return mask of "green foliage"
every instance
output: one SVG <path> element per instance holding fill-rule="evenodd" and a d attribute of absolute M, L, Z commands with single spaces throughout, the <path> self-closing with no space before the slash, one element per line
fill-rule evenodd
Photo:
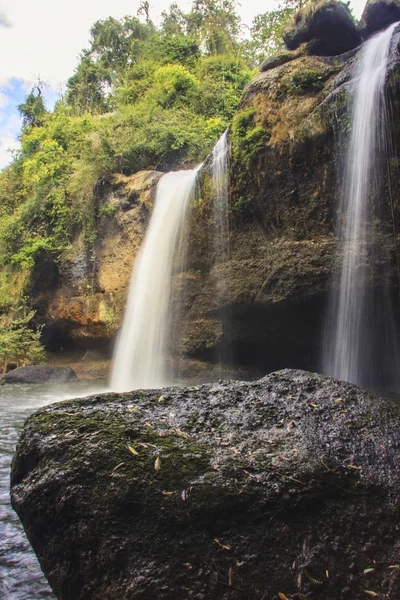
<path fill-rule="evenodd" d="M 28 364 L 36 364 L 44 362 L 46 356 L 44 348 L 40 342 L 41 328 L 32 329 L 31 325 L 35 312 L 24 307 L 14 310 L 13 318 L 0 317 L 0 371 L 5 372 L 8 364 L 14 363 L 18 366 L 24 366 Z"/>
<path fill-rule="evenodd" d="M 241 40 L 240 22 L 232 0 L 196 0 L 187 14 L 174 3 L 164 15 L 158 28 L 151 20 L 148 2 L 142 2 L 139 12 L 145 19 L 129 16 L 119 20 L 111 18 L 96 22 L 91 30 L 88 48 L 83 50 L 76 71 L 69 80 L 65 97 L 58 101 L 53 112 L 48 112 L 44 106 L 40 82 L 19 107 L 23 120 L 21 147 L 10 166 L 0 173 L 0 266 L 29 272 L 42 260 L 58 261 L 69 249 L 73 235 L 80 231 L 88 246 L 95 241 L 99 217 L 112 216 L 114 208 L 98 193 L 115 173 L 131 174 L 143 169 L 168 170 L 193 166 L 204 160 L 235 114 L 243 89 L 254 73 L 247 43 Z M 241 151 L 251 156 L 251 143 L 257 149 L 262 142 L 254 131 L 247 141 L 241 140 Z"/>
<path fill-rule="evenodd" d="M 246 209 L 250 201 L 249 190 L 249 182 L 253 176 L 253 172 L 257 173 L 257 161 L 269 138 L 268 132 L 261 126 L 257 125 L 255 119 L 256 115 L 254 107 L 249 107 L 238 112 L 235 116 L 232 123 L 230 140 L 232 152 L 232 164 L 231 168 L 235 171 L 237 183 L 237 187 L 233 192 L 234 203 L 232 207 L 234 211 L 240 212 Z"/>
<path fill-rule="evenodd" d="M 250 32 L 251 41 L 249 43 L 249 53 L 258 64 L 284 47 L 283 36 L 283 32 L 299 11 L 306 5 L 307 10 L 314 10 L 315 5 L 320 0 L 309 0 L 307 4 L 305 0 L 281 0 L 276 9 L 262 14 L 259 14 L 254 18 Z M 311 5 L 311 9 L 307 8 Z"/>
<path fill-rule="evenodd" d="M 23 103 L 17 106 L 23 121 L 23 128 L 34 127 L 40 127 L 43 123 L 43 119 L 47 112 L 45 106 L 42 96 L 42 83 L 40 82 L 33 87 Z"/>
<path fill-rule="evenodd" d="M 322 90 L 324 83 L 324 73 L 318 69 L 312 68 L 304 68 L 281 79 L 279 95 L 296 94 L 300 95 L 309 92 Z"/>
<path fill-rule="evenodd" d="M 252 106 L 237 113 L 232 123 L 231 136 L 232 152 L 234 160 L 240 163 L 247 168 L 251 167 L 254 160 L 263 148 L 268 140 L 268 135 L 264 128 L 255 124 L 255 111 Z"/>

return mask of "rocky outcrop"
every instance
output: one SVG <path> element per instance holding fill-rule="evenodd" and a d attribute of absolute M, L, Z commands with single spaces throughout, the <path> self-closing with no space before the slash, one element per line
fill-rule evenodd
<path fill-rule="evenodd" d="M 45 342 L 51 347 L 74 345 L 87 349 L 98 350 L 108 346 L 122 319 L 130 277 L 135 257 L 142 240 L 152 208 L 157 182 L 163 173 L 157 172 L 140 172 L 131 176 L 115 175 L 103 195 L 102 203 L 107 209 L 99 212 L 103 215 L 98 224 L 96 241 L 92 245 L 85 243 L 81 234 L 76 235 L 69 253 L 64 255 L 59 265 L 59 275 L 57 285 L 37 301 L 46 325 Z"/>
<path fill-rule="evenodd" d="M 258 374 L 284 367 L 318 370 L 321 351 L 321 330 L 336 251 L 335 223 L 338 195 L 337 181 L 345 143 L 338 144 L 349 129 L 349 83 L 358 49 L 339 56 L 311 56 L 303 53 L 304 48 L 281 54 L 248 84 L 230 129 L 230 207 L 229 260 L 222 260 L 216 248 L 209 165 L 207 161 L 199 176 L 200 193 L 192 208 L 186 265 L 177 265 L 174 283 L 174 300 L 179 318 L 173 327 L 179 354 L 198 361 L 213 363 L 229 350 L 228 360 L 246 369 L 250 366 Z M 49 337 L 65 348 L 69 342 L 87 349 L 109 349 L 121 322 L 132 266 L 149 218 L 159 173 L 145 172 L 128 177 L 116 176 L 107 190 L 111 211 L 100 218 L 97 239 L 89 253 L 82 240 L 77 234 L 70 255 L 62 258 L 56 287 L 38 302 Z M 379 242 L 380 256 L 370 273 L 377 287 L 389 280 L 394 296 L 397 292 L 397 233 L 400 229 L 398 159 L 395 151 L 390 158 L 390 168 L 381 197 L 382 209 L 377 218 L 383 221 Z M 398 69 L 400 62 L 397 46 L 400 34 L 395 34 L 388 78 L 388 93 L 392 100 L 393 148 L 400 146 Z M 389 261 L 389 271 L 382 266 Z"/>
<path fill-rule="evenodd" d="M 386 28 L 393 23 L 400 21 L 400 0 L 368 0 L 365 6 L 359 25 L 359 30 L 362 37 L 366 39 L 375 33 Z"/>
<path fill-rule="evenodd" d="M 251 383 L 221 381 L 215 385 L 105 395 L 66 402 L 42 409 L 27 421 L 11 470 L 12 501 L 58 600 L 204 600 L 278 598 L 332 600 L 372 596 L 394 600 L 400 597 L 400 574 L 398 563 L 400 500 L 400 407 L 372 396 L 358 387 L 308 373 L 285 370 Z"/>
<path fill-rule="evenodd" d="M 347 4 L 334 0 L 324 0 L 318 3 L 308 3 L 295 14 L 293 21 L 288 24 L 283 34 L 283 39 L 288 50 L 296 50 L 302 44 L 308 42 L 308 54 L 327 56 L 339 55 L 355 48 L 361 43 L 361 38 Z"/>
<path fill-rule="evenodd" d="M 2 383 L 13 384 L 61 383 L 73 381 L 77 381 L 78 379 L 74 371 L 68 367 L 60 367 L 44 365 L 29 365 L 31 366 L 18 367 L 1 376 Z"/>

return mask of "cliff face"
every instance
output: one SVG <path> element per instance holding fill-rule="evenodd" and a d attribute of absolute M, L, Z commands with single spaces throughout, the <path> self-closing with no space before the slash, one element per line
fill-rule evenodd
<path fill-rule="evenodd" d="M 157 182 L 163 173 L 143 171 L 129 177 L 115 175 L 107 192 L 109 203 L 111 210 L 109 215 L 103 215 L 99 221 L 97 239 L 93 246 L 88 250 L 80 234 L 73 240 L 71 251 L 60 263 L 56 285 L 40 297 L 44 318 L 47 324 L 46 334 L 49 343 L 55 345 L 76 345 L 89 349 L 106 347 L 118 328 L 122 318 L 132 267 L 150 216 Z"/>
<path fill-rule="evenodd" d="M 349 129 L 348 84 L 357 50 L 335 57 L 308 56 L 306 46 L 277 56 L 248 85 L 230 129 L 230 259 L 222 261 L 214 242 L 214 215 L 212 209 L 210 165 L 207 161 L 200 175 L 200 194 L 192 208 L 187 269 L 178 275 L 175 282 L 176 300 L 185 323 L 180 328 L 179 353 L 213 362 L 229 346 L 229 358 L 237 365 L 251 365 L 264 371 L 292 366 L 317 370 L 320 350 L 321 328 L 336 249 L 334 225 L 338 193 L 337 181 L 345 148 L 339 135 Z M 128 178 L 116 176 L 110 190 L 115 202 L 115 214 L 100 221 L 99 234 L 90 258 L 83 250 L 78 236 L 75 241 L 71 256 L 60 265 L 59 284 L 45 302 L 44 312 L 49 331 L 89 348 L 111 340 L 120 323 L 132 266 L 148 220 L 155 188 L 161 173 L 143 172 Z M 390 262 L 393 288 L 397 286 L 393 232 L 398 223 L 396 157 L 394 152 L 390 162 L 392 170 L 382 195 L 383 219 L 387 225 L 382 234 L 382 245 L 389 250 L 382 253 L 382 262 Z M 393 98 L 393 115 L 396 111 L 398 55 L 395 51 L 389 74 L 389 92 Z M 398 137 L 399 118 L 393 117 L 394 138 Z M 389 181 L 392 194 L 389 208 Z"/>

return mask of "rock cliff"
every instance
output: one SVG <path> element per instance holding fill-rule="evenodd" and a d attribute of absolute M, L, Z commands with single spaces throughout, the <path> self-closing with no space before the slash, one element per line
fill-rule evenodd
<path fill-rule="evenodd" d="M 286 366 L 317 370 L 321 338 L 321 326 L 336 248 L 334 223 L 337 206 L 338 181 L 345 145 L 343 135 L 350 127 L 348 105 L 349 80 L 359 48 L 338 56 L 314 56 L 306 42 L 294 51 L 285 51 L 261 66 L 262 70 L 248 85 L 230 129 L 230 258 L 222 263 L 215 249 L 209 163 L 205 164 L 200 176 L 200 194 L 192 208 L 187 267 L 175 277 L 176 298 L 184 324 L 180 326 L 179 353 L 184 356 L 214 362 L 224 346 L 229 346 L 231 358 L 236 366 L 259 368 L 262 373 Z M 56 285 L 40 299 L 42 316 L 47 325 L 47 335 L 55 346 L 72 344 L 86 348 L 109 349 L 121 320 L 132 265 L 149 217 L 156 184 L 161 173 L 142 172 L 128 178 L 115 176 L 106 192 L 113 199 L 113 213 L 100 219 L 97 238 L 89 254 L 77 234 L 70 256 L 62 260 Z M 399 228 L 399 198 L 398 156 L 393 149 L 382 195 L 382 218 L 385 224 L 381 242 L 382 260 L 390 263 L 389 276 L 393 294 L 397 294 L 397 232 Z M 395 34 L 388 78 L 388 93 L 392 99 L 392 149 L 400 143 L 400 123 L 398 105 L 399 34 Z M 376 285 L 383 285 L 375 271 Z"/>

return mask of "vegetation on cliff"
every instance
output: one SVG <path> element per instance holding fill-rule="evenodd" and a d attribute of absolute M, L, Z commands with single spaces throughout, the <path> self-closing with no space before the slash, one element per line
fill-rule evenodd
<path fill-rule="evenodd" d="M 81 231 L 89 253 L 96 236 L 99 217 L 113 214 L 106 191 L 113 172 L 128 175 L 144 169 L 169 170 L 198 163 L 206 157 L 221 134 L 232 121 L 244 88 L 254 73 L 257 61 L 282 46 L 281 29 L 302 1 L 286 0 L 277 10 L 255 18 L 250 40 L 245 37 L 233 0 L 194 0 L 191 12 L 185 13 L 174 3 L 164 15 L 158 27 L 151 20 L 148 2 L 142 2 L 137 16 L 117 20 L 111 17 L 95 23 L 91 30 L 90 46 L 82 52 L 75 74 L 69 79 L 66 92 L 52 111 L 47 110 L 42 94 L 43 84 L 39 82 L 19 107 L 23 122 L 20 138 L 21 146 L 10 166 L 0 173 L 0 314 L 9 315 L 10 306 L 24 296 L 30 295 L 38 266 L 60 260 L 68 252 L 74 234 Z M 247 134 L 246 140 L 240 140 L 241 151 L 256 140 Z M 264 133 L 255 126 L 254 136 L 260 146 Z"/>

